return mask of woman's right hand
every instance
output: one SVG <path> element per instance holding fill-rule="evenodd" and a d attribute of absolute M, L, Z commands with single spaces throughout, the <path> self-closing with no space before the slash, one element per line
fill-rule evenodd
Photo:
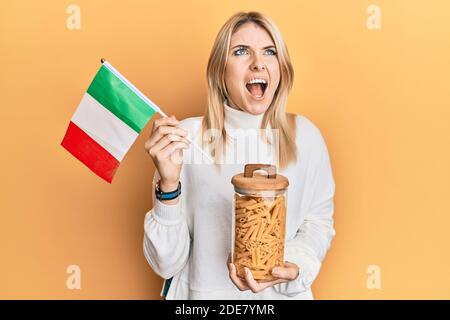
<path fill-rule="evenodd" d="M 187 135 L 186 131 L 180 128 L 176 127 L 180 122 L 173 116 L 155 120 L 153 126 L 151 135 L 145 143 L 145 148 L 152 159 L 160 175 L 161 179 L 159 185 L 162 192 L 169 192 L 177 189 L 179 181 L 182 164 L 182 149 L 186 149 L 189 148 L 190 142 L 186 139 Z"/>

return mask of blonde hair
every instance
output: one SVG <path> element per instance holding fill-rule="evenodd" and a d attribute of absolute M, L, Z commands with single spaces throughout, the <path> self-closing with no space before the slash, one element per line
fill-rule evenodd
<path fill-rule="evenodd" d="M 208 88 L 207 101 L 207 109 L 203 119 L 202 127 L 203 133 L 210 129 L 215 129 L 218 134 L 206 139 L 212 150 L 212 155 L 216 161 L 221 157 L 226 145 L 226 134 L 224 126 L 224 101 L 229 99 L 225 81 L 225 69 L 227 64 L 231 37 L 241 26 L 247 23 L 253 23 L 265 29 L 274 41 L 280 68 L 280 81 L 270 105 L 263 117 L 261 129 L 265 129 L 269 123 L 272 129 L 278 129 L 279 141 L 279 147 L 278 164 L 280 168 L 285 168 L 292 162 L 297 160 L 295 116 L 286 113 L 286 107 L 288 95 L 293 83 L 294 72 L 287 49 L 281 34 L 274 22 L 259 12 L 238 12 L 228 19 L 219 32 L 214 43 L 207 66 L 207 84 Z"/>

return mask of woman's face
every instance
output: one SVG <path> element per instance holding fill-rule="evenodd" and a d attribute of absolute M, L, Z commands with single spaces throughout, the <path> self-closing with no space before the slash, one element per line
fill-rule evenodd
<path fill-rule="evenodd" d="M 232 35 L 231 40 L 228 61 L 225 70 L 225 82 L 229 96 L 229 105 L 234 108 L 242 110 L 255 115 L 264 113 L 270 105 L 280 80 L 280 69 L 275 46 L 270 36 L 265 29 L 253 23 L 245 23 Z"/>

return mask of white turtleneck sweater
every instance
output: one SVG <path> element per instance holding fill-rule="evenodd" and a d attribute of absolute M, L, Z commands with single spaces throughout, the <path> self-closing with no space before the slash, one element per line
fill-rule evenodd
<path fill-rule="evenodd" d="M 297 136 L 297 162 L 277 172 L 289 178 L 286 225 L 285 260 L 297 264 L 300 270 L 298 279 L 270 287 L 256 294 L 249 291 L 239 291 L 228 277 L 227 258 L 231 251 L 232 217 L 232 202 L 234 190 L 230 180 L 235 174 L 243 172 L 244 163 L 220 165 L 220 171 L 208 163 L 198 164 L 191 160 L 193 153 L 198 152 L 192 146 L 183 156 L 185 160 L 189 158 L 183 165 L 180 178 L 182 189 L 179 202 L 174 205 L 166 205 L 156 199 L 152 191 L 154 207 L 146 214 L 144 225 L 144 254 L 153 271 L 166 280 L 161 295 L 166 292 L 166 299 L 313 299 L 311 285 L 318 275 L 323 260 L 334 236 L 333 218 L 335 185 L 326 144 L 318 128 L 304 116 L 296 116 Z M 263 115 L 253 115 L 225 106 L 225 129 L 230 135 L 229 143 L 234 144 L 232 133 L 235 129 L 256 129 L 260 127 Z M 190 137 L 196 140 L 200 133 L 202 116 L 181 120 L 180 127 L 188 131 Z M 275 163 L 266 152 L 258 158 L 259 163 Z M 156 171 L 153 183 L 160 179 Z"/>

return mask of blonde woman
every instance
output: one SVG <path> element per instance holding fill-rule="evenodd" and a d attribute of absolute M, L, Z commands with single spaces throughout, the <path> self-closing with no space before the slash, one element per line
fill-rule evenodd
<path fill-rule="evenodd" d="M 205 115 L 179 121 L 174 117 L 155 120 L 151 135 L 144 145 L 156 167 L 153 196 L 155 206 L 145 217 L 144 254 L 152 269 L 165 280 L 161 295 L 168 299 L 313 299 L 311 288 L 335 233 L 333 226 L 334 196 L 335 186 L 327 148 L 320 132 L 314 124 L 304 116 L 286 113 L 287 98 L 293 81 L 293 70 L 286 46 L 276 25 L 267 17 L 257 12 L 241 12 L 232 16 L 220 30 L 212 49 L 207 68 L 208 103 Z M 237 277 L 236 268 L 228 259 L 231 249 L 233 187 L 230 182 L 233 175 L 243 171 L 244 164 L 235 159 L 253 162 L 276 164 L 280 173 L 289 178 L 286 226 L 285 265 L 273 268 L 272 273 L 277 279 L 270 282 L 257 283 L 251 273 L 247 273 L 244 280 Z M 236 146 L 241 131 L 253 130 L 257 132 L 256 144 L 276 146 L 277 152 L 249 152 L 254 143 L 243 148 Z M 215 164 L 198 158 L 199 153 L 191 145 L 190 140 L 203 145 L 204 150 L 212 156 Z M 269 129 L 277 134 L 265 134 Z"/>

